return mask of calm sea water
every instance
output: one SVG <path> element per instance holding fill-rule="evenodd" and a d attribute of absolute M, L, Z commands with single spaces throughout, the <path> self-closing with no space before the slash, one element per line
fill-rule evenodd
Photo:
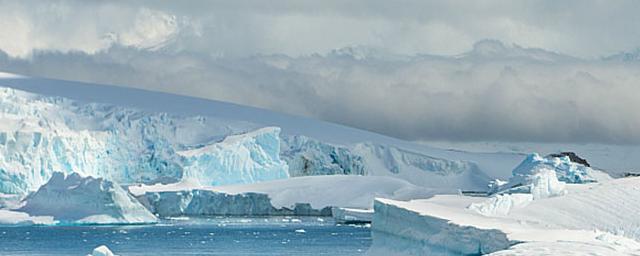
<path fill-rule="evenodd" d="M 67 256 L 78 255 L 84 256 L 100 245 L 106 245 L 115 253 L 123 256 L 142 255 L 187 255 L 191 256 L 200 255 L 363 255 L 371 243 L 370 229 L 366 226 L 346 225 L 336 225 L 331 219 L 313 218 L 216 218 L 204 219 L 174 220 L 155 225 L 131 226 L 77 226 L 55 227 L 0 227 L 0 255 L 6 256 L 21 255 L 63 255 Z"/>

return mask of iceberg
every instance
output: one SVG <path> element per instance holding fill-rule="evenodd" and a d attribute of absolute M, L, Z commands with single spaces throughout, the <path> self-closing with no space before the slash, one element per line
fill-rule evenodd
<path fill-rule="evenodd" d="M 66 175 L 56 171 L 47 183 L 25 199 L 25 205 L 17 210 L 33 216 L 51 216 L 61 224 L 70 223 L 89 224 L 156 223 L 158 219 L 126 191 L 115 183 L 102 178 L 84 177 L 76 173 Z"/>
<path fill-rule="evenodd" d="M 143 185 L 130 186 L 129 191 L 154 213 L 162 217 L 222 215 L 266 216 L 271 215 L 331 216 L 331 207 L 363 209 L 372 209 L 374 198 L 380 196 L 404 200 L 419 198 L 427 198 L 439 192 L 456 193 L 452 190 L 437 190 L 416 186 L 406 181 L 388 177 L 342 175 L 296 177 L 283 180 L 268 181 L 252 184 L 206 187 L 191 184 Z"/>
<path fill-rule="evenodd" d="M 116 256 L 107 246 L 103 245 L 102 245 L 98 247 L 97 247 L 93 250 L 91 254 L 87 255 L 88 256 Z"/>

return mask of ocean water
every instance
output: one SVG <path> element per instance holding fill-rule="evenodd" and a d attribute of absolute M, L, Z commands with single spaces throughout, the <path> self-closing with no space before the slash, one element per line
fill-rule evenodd
<path fill-rule="evenodd" d="M 51 226 L 0 227 L 0 255 L 6 256 L 21 255 L 63 255 L 67 256 L 78 255 L 84 256 L 100 245 L 106 245 L 115 253 L 122 256 L 135 255 L 187 255 L 191 256 L 202 255 L 363 255 L 371 244 L 370 230 L 368 226 L 358 225 L 337 225 L 329 218 L 223 218 L 201 219 L 180 219 L 167 221 L 154 225 L 124 226 Z"/>

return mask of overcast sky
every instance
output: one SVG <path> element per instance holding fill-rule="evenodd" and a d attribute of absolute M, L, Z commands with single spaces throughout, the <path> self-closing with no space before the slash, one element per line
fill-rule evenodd
<path fill-rule="evenodd" d="M 415 1 L 407 0 L 303 1 L 299 0 L 263 1 L 0 1 L 0 69 L 30 75 L 123 85 L 234 102 L 337 122 L 411 140 L 567 142 L 640 143 L 640 50 L 640 28 L 640 1 Z"/>

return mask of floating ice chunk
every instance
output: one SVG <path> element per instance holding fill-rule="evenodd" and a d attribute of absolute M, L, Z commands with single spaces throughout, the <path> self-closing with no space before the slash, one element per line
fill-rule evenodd
<path fill-rule="evenodd" d="M 94 249 L 92 253 L 86 256 L 116 256 L 107 246 L 103 245 L 100 246 Z"/>

